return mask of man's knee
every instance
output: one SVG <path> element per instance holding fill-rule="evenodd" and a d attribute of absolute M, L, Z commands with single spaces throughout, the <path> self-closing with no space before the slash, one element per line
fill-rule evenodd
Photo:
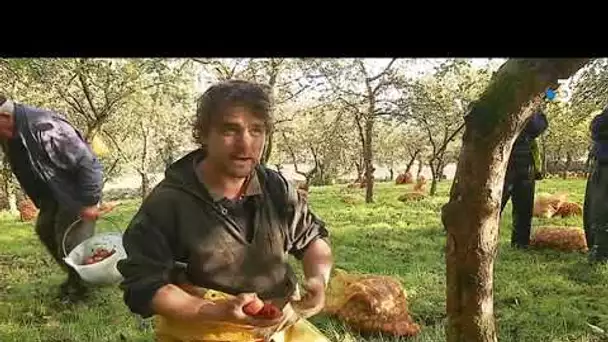
<path fill-rule="evenodd" d="M 53 239 L 55 222 L 54 219 L 54 212 L 51 210 L 42 208 L 40 211 L 36 220 L 35 227 L 35 231 L 42 241 L 47 241 Z"/>
<path fill-rule="evenodd" d="M 62 246 L 65 241 L 65 248 L 67 253 L 78 245 L 85 240 L 93 236 L 95 229 L 95 221 L 76 221 L 62 227 L 62 229 L 58 229 L 57 233 L 57 239 L 60 239 Z"/>
<path fill-rule="evenodd" d="M 535 186 L 534 181 L 525 180 L 520 182 L 520 183 L 516 190 L 517 194 L 516 197 L 518 202 L 523 209 L 533 209 L 534 198 Z"/>
<path fill-rule="evenodd" d="M 60 248 L 63 248 L 65 243 L 66 254 L 83 241 L 94 235 L 95 222 L 81 220 L 76 212 L 69 210 L 65 208 L 61 208 L 56 215 L 55 238 L 58 244 L 60 244 Z"/>

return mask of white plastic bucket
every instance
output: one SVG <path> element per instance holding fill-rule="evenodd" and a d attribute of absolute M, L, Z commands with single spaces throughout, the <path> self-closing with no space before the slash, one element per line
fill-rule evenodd
<path fill-rule="evenodd" d="M 78 273 L 85 282 L 97 285 L 111 285 L 120 282 L 123 278 L 117 268 L 118 261 L 127 257 L 126 252 L 122 244 L 122 233 L 111 232 L 109 233 L 100 233 L 82 242 L 72 250 L 64 257 L 64 261 Z M 88 265 L 84 265 L 84 260 L 90 256 L 92 256 L 97 248 L 104 248 L 109 251 L 114 250 L 116 252 L 109 257 L 99 262 Z M 80 222 L 80 219 L 75 222 L 67 229 L 62 242 L 62 247 L 65 255 L 66 254 L 65 243 L 66 238 L 73 227 Z M 109 220 L 105 217 L 104 220 Z"/>

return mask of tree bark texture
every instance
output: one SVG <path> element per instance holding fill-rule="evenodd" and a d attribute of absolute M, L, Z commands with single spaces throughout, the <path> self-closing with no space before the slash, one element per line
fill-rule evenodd
<path fill-rule="evenodd" d="M 585 64 L 589 59 L 517 59 L 507 61 L 495 74 L 490 84 L 465 118 L 465 130 L 455 177 L 451 190 L 449 202 L 442 208 L 442 221 L 447 231 L 446 255 L 447 271 L 447 342 L 484 342 L 497 341 L 497 334 L 493 302 L 493 268 L 497 247 L 501 196 L 508 158 L 515 138 L 544 97 L 543 92 L 549 87 L 557 87 L 557 80 L 569 77 Z"/>

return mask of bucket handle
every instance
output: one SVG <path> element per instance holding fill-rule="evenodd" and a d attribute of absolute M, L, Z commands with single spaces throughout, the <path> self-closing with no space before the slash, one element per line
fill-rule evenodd
<path fill-rule="evenodd" d="M 67 237 L 73 228 L 78 224 L 82 222 L 82 218 L 79 218 L 73 222 L 66 230 L 62 238 L 62 246 L 61 244 L 63 255 L 64 253 L 64 257 L 67 257 L 68 255 L 65 244 Z M 97 218 L 97 222 L 99 220 L 104 220 L 110 223 L 117 230 L 122 233 L 122 231 L 120 230 L 118 225 L 114 220 L 107 217 L 106 217 L 101 216 Z"/>

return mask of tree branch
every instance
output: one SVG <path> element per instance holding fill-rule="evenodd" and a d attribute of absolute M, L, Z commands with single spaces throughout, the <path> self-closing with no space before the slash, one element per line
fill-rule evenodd
<path fill-rule="evenodd" d="M 438 149 L 438 153 L 443 153 L 444 151 L 447 147 L 450 142 L 453 141 L 456 136 L 457 135 L 464 129 L 465 125 L 464 121 L 444 142 L 440 148 Z"/>
<path fill-rule="evenodd" d="M 286 146 L 291 157 L 295 172 L 304 176 L 305 176 L 305 173 L 299 171 L 298 166 L 297 159 L 294 151 L 285 133 L 286 132 L 281 132 L 283 138 Z"/>
<path fill-rule="evenodd" d="M 94 121 L 94 119 L 90 114 L 90 113 L 85 110 L 76 97 L 70 93 L 66 95 L 63 91 L 59 90 L 58 89 L 58 93 L 63 100 L 78 113 L 82 114 L 85 118 L 87 122 Z"/>
<path fill-rule="evenodd" d="M 342 101 L 345 104 L 353 109 L 357 115 L 363 115 L 360 110 L 358 106 L 354 104 L 353 104 L 342 97 L 338 97 L 338 100 Z"/>
<path fill-rule="evenodd" d="M 77 72 L 78 78 L 82 86 L 82 89 L 89 105 L 96 118 L 99 118 L 99 114 L 97 109 L 93 101 L 91 92 L 90 91 L 88 84 L 85 79 L 82 71 L 85 66 L 84 63 L 84 59 L 80 60 L 81 65 L 77 70 Z"/>
<path fill-rule="evenodd" d="M 383 70 L 377 75 L 371 78 L 370 77 L 370 82 L 372 82 L 378 79 L 388 72 L 389 70 L 397 59 L 398 58 L 392 58 L 391 60 Z M 379 86 L 378 84 L 377 88 Z"/>
<path fill-rule="evenodd" d="M 295 98 L 301 94 L 307 89 L 309 88 L 309 85 L 302 86 L 299 90 L 294 93 L 290 93 L 289 96 L 289 97 L 282 99 L 279 101 L 277 101 L 277 105 L 280 105 L 285 103 Z"/>
<path fill-rule="evenodd" d="M 105 170 L 104 174 L 105 176 L 102 182 L 102 183 L 104 186 L 111 177 L 113 172 L 116 168 L 120 159 L 120 157 L 114 160 L 114 161 L 109 168 Z"/>
<path fill-rule="evenodd" d="M 365 137 L 364 130 L 361 123 L 361 115 L 359 115 L 355 114 L 355 123 L 356 123 L 360 139 L 362 149 L 364 148 L 366 141 Z"/>

